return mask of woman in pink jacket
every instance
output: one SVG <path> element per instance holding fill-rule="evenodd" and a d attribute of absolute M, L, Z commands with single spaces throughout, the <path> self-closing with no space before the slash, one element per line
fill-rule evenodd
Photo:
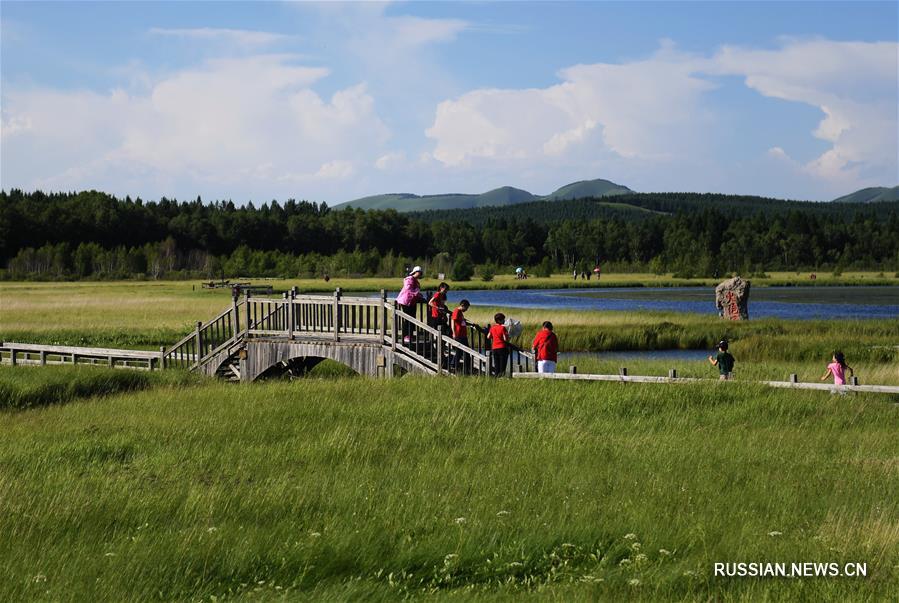
<path fill-rule="evenodd" d="M 419 280 L 424 275 L 421 266 L 415 266 L 404 280 L 403 286 L 396 300 L 402 311 L 406 314 L 414 318 L 415 314 L 416 304 L 426 300 L 420 290 L 420 284 Z M 411 325 L 405 321 L 403 323 L 403 343 L 411 343 Z"/>

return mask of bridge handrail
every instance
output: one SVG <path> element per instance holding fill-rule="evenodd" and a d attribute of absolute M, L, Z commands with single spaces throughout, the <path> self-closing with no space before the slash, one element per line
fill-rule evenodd
<path fill-rule="evenodd" d="M 8 351 L 13 349 L 18 352 L 29 353 L 36 353 L 43 352 L 55 354 L 73 354 L 87 356 L 112 356 L 118 358 L 130 358 L 146 360 L 159 358 L 159 352 L 151 351 L 105 348 L 92 348 L 88 347 L 33 344 L 17 342 L 4 342 L 0 343 L 0 351 Z"/>

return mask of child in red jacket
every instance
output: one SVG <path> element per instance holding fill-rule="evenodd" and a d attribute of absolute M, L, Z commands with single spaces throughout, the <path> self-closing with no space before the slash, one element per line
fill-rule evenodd
<path fill-rule="evenodd" d="M 532 347 L 537 363 L 537 373 L 555 373 L 558 353 L 558 339 L 556 335 L 553 331 L 553 326 L 551 322 L 545 321 L 542 328 L 536 335 L 533 342 Z"/>
<path fill-rule="evenodd" d="M 494 323 L 490 328 L 487 335 L 487 338 L 491 345 L 492 369 L 492 376 L 497 377 L 504 375 L 506 370 L 509 353 L 509 334 L 504 324 L 506 316 L 501 313 L 497 313 L 494 317 Z"/>

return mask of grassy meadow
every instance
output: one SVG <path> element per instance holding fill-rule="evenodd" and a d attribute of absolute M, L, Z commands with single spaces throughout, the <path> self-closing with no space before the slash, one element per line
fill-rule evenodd
<path fill-rule="evenodd" d="M 265 383 L 246 387 L 209 382 L 152 384 L 150 388 L 0 415 L 1 600 L 380 600 L 441 595 L 477 600 L 886 600 L 899 590 L 899 471 L 899 407 L 873 395 L 843 396 L 776 390 L 746 384 L 670 387 L 596 384 L 406 378 L 390 381 L 347 379 Z M 868 563 L 868 578 L 744 579 L 713 577 L 712 563 L 728 561 L 823 561 Z M 2 381 L 20 373 L 49 375 L 58 369 L 0 369 Z M 66 371 L 110 373 L 85 367 Z"/>
<path fill-rule="evenodd" d="M 863 383 L 899 384 L 898 321 L 753 321 L 735 324 L 689 314 L 554 311 L 552 317 L 565 350 L 709 349 L 724 334 L 733 340 L 737 382 L 677 386 L 406 377 L 388 382 L 349 376 L 341 365 L 322 363 L 311 378 L 236 386 L 174 371 L 149 373 L 88 367 L 0 367 L 0 601 L 394 600 L 433 597 L 473 600 L 880 601 L 899 591 L 899 396 L 778 390 L 748 382 L 798 373 L 802 381 L 818 380 L 833 348 L 841 347 Z M 200 318 L 210 318 L 231 302 L 228 290 L 206 291 L 188 282 L 119 282 L 111 283 L 0 283 L 0 339 L 151 348 L 176 341 Z M 867 562 L 868 578 L 741 579 L 714 577 L 714 562 Z M 715 377 L 716 370 L 704 361 L 633 360 L 572 357 L 580 372 L 614 373 L 625 363 L 631 374 L 664 375 L 674 366 L 682 376 Z M 529 335 L 546 316 L 544 311 L 514 310 Z M 496 308 L 473 308 L 470 318 L 484 323 Z"/>

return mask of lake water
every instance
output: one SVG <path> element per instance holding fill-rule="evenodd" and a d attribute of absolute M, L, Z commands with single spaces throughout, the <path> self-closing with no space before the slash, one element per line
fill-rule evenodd
<path fill-rule="evenodd" d="M 634 311 L 639 310 L 693 313 L 718 315 L 714 303 L 714 289 L 701 287 L 666 288 L 630 288 L 530 290 L 481 290 L 450 292 L 450 305 L 465 297 L 474 305 L 513 308 L 530 308 L 580 310 Z M 849 287 L 827 286 L 809 287 L 756 287 L 750 291 L 749 318 L 819 319 L 847 318 L 860 319 L 899 318 L 899 286 L 865 286 Z"/>

